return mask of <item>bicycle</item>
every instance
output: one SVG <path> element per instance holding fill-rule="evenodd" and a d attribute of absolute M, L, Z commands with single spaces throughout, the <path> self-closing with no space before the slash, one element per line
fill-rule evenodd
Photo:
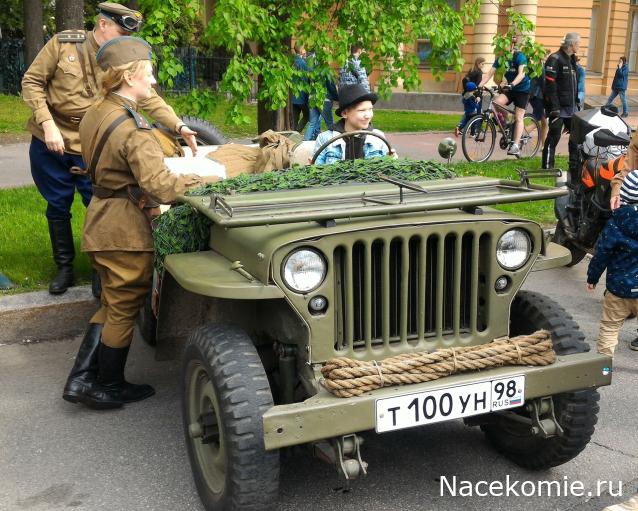
<path fill-rule="evenodd" d="M 471 162 L 483 162 L 488 160 L 493 153 L 497 136 L 496 132 L 497 126 L 502 136 L 499 142 L 500 148 L 506 150 L 511 146 L 515 120 L 508 122 L 504 119 L 515 117 L 514 111 L 494 102 L 495 91 L 502 92 L 500 87 L 489 88 L 483 87 L 476 91 L 481 95 L 486 91 L 489 95 L 489 101 L 487 107 L 480 113 L 472 117 L 464 128 L 462 135 L 462 148 L 465 158 Z M 523 129 L 519 146 L 521 151 L 517 157 L 533 157 L 538 151 L 540 147 L 540 123 L 529 113 L 525 113 L 523 120 Z"/>

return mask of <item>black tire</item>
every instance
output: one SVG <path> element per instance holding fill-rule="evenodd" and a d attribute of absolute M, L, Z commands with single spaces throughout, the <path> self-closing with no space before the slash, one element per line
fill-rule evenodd
<path fill-rule="evenodd" d="M 523 129 L 521 137 L 521 142 L 520 146 L 521 156 L 527 158 L 535 156 L 540 148 L 540 137 L 541 127 L 539 122 L 534 118 L 532 114 L 526 113 L 523 119 Z"/>
<path fill-rule="evenodd" d="M 216 127 L 207 121 L 196 117 L 186 116 L 182 116 L 181 119 L 188 127 L 197 132 L 196 138 L 199 145 L 223 145 L 228 142 L 226 138 Z"/>
<path fill-rule="evenodd" d="M 564 431 L 563 435 L 545 439 L 530 434 L 530 427 L 511 420 L 503 419 L 493 424 L 486 424 L 481 427 L 490 443 L 507 458 L 522 467 L 533 470 L 542 470 L 563 464 L 574 458 L 586 447 L 594 431 L 597 420 L 599 394 L 595 389 L 552 395 L 556 418 Z M 510 335 L 514 336 L 530 333 L 542 328 L 551 332 L 555 351 L 560 355 L 570 354 L 589 351 L 589 346 L 585 343 L 583 333 L 579 330 L 578 326 L 559 304 L 539 293 L 522 291 L 515 297 L 511 308 Z M 521 408 L 519 414 L 527 416 L 525 409 Z"/>
<path fill-rule="evenodd" d="M 472 117 L 463 130 L 462 139 L 462 147 L 463 153 L 466 159 L 471 162 L 483 162 L 488 160 L 493 153 L 496 140 L 496 127 L 492 120 L 481 115 L 477 115 Z"/>
<path fill-rule="evenodd" d="M 588 252 L 576 246 L 567 236 L 564 231 L 564 227 L 559 219 L 556 226 L 553 238 L 554 242 L 568 249 L 571 254 L 571 261 L 565 266 L 570 267 L 576 265 L 586 256 Z"/>
<path fill-rule="evenodd" d="M 145 343 L 151 346 L 156 346 L 157 340 L 156 336 L 157 320 L 153 313 L 151 304 L 152 290 L 146 297 L 143 305 L 138 315 L 137 323 L 140 334 Z"/>
<path fill-rule="evenodd" d="M 231 325 L 210 324 L 200 327 L 190 336 L 184 353 L 182 379 L 182 413 L 188 454 L 199 495 L 206 511 L 267 510 L 277 505 L 279 478 L 279 452 L 264 450 L 262 415 L 274 404 L 266 374 L 252 341 L 241 329 Z M 206 428 L 198 431 L 204 419 L 208 422 Z"/>

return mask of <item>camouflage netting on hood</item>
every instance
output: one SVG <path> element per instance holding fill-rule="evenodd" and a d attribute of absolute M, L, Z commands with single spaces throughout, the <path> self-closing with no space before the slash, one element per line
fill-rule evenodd
<path fill-rule="evenodd" d="M 380 174 L 409 181 L 419 181 L 455 178 L 455 173 L 438 162 L 404 159 L 376 158 L 367 160 L 342 161 L 327 165 L 318 165 L 298 166 L 291 169 L 274 171 L 257 174 L 243 174 L 237 177 L 191 190 L 188 195 L 201 196 L 215 193 L 222 194 L 294 189 L 342 184 L 351 182 L 370 183 L 381 181 Z M 156 219 L 153 235 L 155 244 L 155 268 L 161 273 L 165 257 L 171 254 L 193 252 L 206 249 L 208 244 L 210 220 L 186 203 L 169 210 Z"/>

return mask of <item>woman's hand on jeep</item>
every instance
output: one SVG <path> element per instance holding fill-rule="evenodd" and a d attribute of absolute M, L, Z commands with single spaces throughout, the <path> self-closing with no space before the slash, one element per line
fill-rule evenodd
<path fill-rule="evenodd" d="M 197 142 L 195 137 L 197 134 L 197 132 L 192 130 L 186 125 L 181 125 L 178 129 L 180 134 L 191 150 L 194 157 L 197 152 Z"/>

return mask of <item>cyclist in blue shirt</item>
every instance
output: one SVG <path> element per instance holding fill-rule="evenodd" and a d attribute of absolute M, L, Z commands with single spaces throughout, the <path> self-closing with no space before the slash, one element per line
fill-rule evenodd
<path fill-rule="evenodd" d="M 503 94 L 499 95 L 494 101 L 497 104 L 503 106 L 508 105 L 513 102 L 515 107 L 515 126 L 511 145 L 507 151 L 507 155 L 520 156 L 520 148 L 519 146 L 523 128 L 523 119 L 529 98 L 530 88 L 530 80 L 526 72 L 527 63 L 528 63 L 526 56 L 516 48 L 517 39 L 514 35 L 512 39 L 512 45 L 511 49 L 513 53 L 512 58 L 506 62 L 506 69 L 504 77 L 507 82 L 507 86 L 503 87 Z M 481 81 L 480 86 L 482 86 L 490 80 L 501 65 L 500 58 L 497 58 L 487 74 Z"/>

